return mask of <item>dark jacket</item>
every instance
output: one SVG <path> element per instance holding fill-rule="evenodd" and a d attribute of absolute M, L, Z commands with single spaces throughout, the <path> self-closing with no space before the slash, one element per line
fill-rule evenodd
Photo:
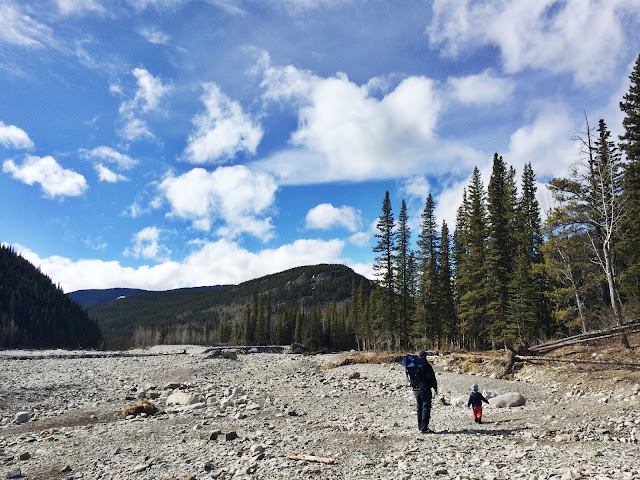
<path fill-rule="evenodd" d="M 489 403 L 487 399 L 479 392 L 473 390 L 470 394 L 467 406 L 471 406 L 476 407 L 482 406 L 482 402 Z"/>
<path fill-rule="evenodd" d="M 432 388 L 437 392 L 438 391 L 437 384 L 436 376 L 432 366 L 425 360 L 424 367 L 417 372 L 414 377 L 410 379 L 411 386 L 414 391 L 426 391 Z"/>

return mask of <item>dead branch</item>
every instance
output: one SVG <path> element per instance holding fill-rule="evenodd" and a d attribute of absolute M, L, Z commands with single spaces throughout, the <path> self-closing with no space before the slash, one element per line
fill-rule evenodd
<path fill-rule="evenodd" d="M 622 326 L 618 326 L 603 330 L 590 332 L 548 342 L 531 347 L 530 351 L 534 353 L 547 353 L 555 349 L 570 345 L 619 336 L 640 331 L 640 322 L 636 321 Z"/>
<path fill-rule="evenodd" d="M 313 462 L 329 464 L 335 464 L 335 459 L 331 457 L 321 457 L 310 455 L 299 454 L 297 455 L 291 455 L 287 457 L 293 460 Z"/>

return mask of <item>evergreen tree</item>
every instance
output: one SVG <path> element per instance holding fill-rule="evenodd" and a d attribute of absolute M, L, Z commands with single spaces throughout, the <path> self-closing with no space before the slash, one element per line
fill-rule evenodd
<path fill-rule="evenodd" d="M 378 276 L 382 288 L 381 292 L 383 305 L 379 313 L 383 331 L 389 342 L 388 347 L 395 347 L 396 335 L 396 294 L 394 268 L 397 249 L 395 223 L 388 191 L 387 191 L 384 198 L 382 208 L 382 213 L 377 223 L 377 231 L 376 236 L 378 242 L 372 251 L 379 254 L 375 259 L 374 268 L 374 273 Z"/>
<path fill-rule="evenodd" d="M 507 309 L 509 301 L 509 284 L 513 266 L 513 251 L 514 243 L 510 228 L 510 223 L 513 228 L 514 206 L 513 189 L 509 189 L 509 175 L 503 158 L 496 153 L 493 159 L 493 169 L 488 188 L 488 232 L 487 253 L 488 271 L 487 285 L 491 292 L 490 299 L 487 306 L 487 313 L 489 318 L 491 339 L 494 343 L 498 340 L 503 340 L 503 333 L 507 327 Z"/>
<path fill-rule="evenodd" d="M 610 304 L 614 319 L 618 325 L 622 325 L 624 321 L 617 283 L 616 268 L 614 256 L 614 246 L 622 216 L 619 167 L 620 169 L 620 156 L 614 143 L 609 140 L 610 134 L 603 119 L 599 121 L 597 140 L 592 141 L 592 133 L 587 120 L 586 139 L 581 139 L 584 149 L 584 161 L 572 170 L 570 179 L 562 178 L 554 178 L 551 182 L 551 187 L 555 197 L 567 205 L 570 221 L 581 227 L 580 233 L 587 236 L 597 263 L 604 274 L 608 289 L 606 301 Z M 622 334 L 621 341 L 623 346 L 628 347 L 628 339 Z"/>
<path fill-rule="evenodd" d="M 628 93 L 624 95 L 620 107 L 625 116 L 623 120 L 624 133 L 620 138 L 620 149 L 624 152 L 626 159 L 622 181 L 623 191 L 623 200 L 626 213 L 622 220 L 621 237 L 619 244 L 622 259 L 621 288 L 628 298 L 632 299 L 636 311 L 640 310 L 640 250 L 637 245 L 640 238 L 640 54 L 630 76 L 630 85 Z"/>
<path fill-rule="evenodd" d="M 457 315 L 455 309 L 455 304 L 453 278 L 453 273 L 451 261 L 451 239 L 446 221 L 443 220 L 441 231 L 440 249 L 439 256 L 440 261 L 439 276 L 439 309 L 444 338 L 449 345 L 453 345 L 457 339 L 458 333 Z"/>
<path fill-rule="evenodd" d="M 438 312 L 438 291 L 439 287 L 438 274 L 438 258 L 439 238 L 435 213 L 435 203 L 430 193 L 426 200 L 425 207 L 422 214 L 422 228 L 417 242 L 420 267 L 419 285 L 418 320 L 417 326 L 425 336 L 425 341 L 432 346 L 437 346 L 442 333 L 440 320 Z"/>
<path fill-rule="evenodd" d="M 486 343 L 488 326 L 486 322 L 486 316 L 488 300 L 486 262 L 486 202 L 480 173 L 477 167 L 473 171 L 471 183 L 468 189 L 467 203 L 464 207 L 464 231 L 460 232 L 458 241 L 465 243 L 459 247 L 462 251 L 461 256 L 456 267 L 460 294 L 458 315 L 461 323 L 460 328 L 468 345 L 474 347 L 483 347 Z"/>
<path fill-rule="evenodd" d="M 413 273 L 411 245 L 411 234 L 408 219 L 406 203 L 403 198 L 398 221 L 397 238 L 398 248 L 396 260 L 396 268 L 397 278 L 396 282 L 398 290 L 400 326 L 401 332 L 400 344 L 402 348 L 406 348 L 409 343 L 409 333 L 411 329 L 412 307 L 412 299 L 413 295 L 412 286 L 414 282 L 412 277 Z"/>

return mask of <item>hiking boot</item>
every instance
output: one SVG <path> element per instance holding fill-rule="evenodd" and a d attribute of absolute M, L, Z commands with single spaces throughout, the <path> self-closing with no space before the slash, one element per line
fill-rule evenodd
<path fill-rule="evenodd" d="M 427 428 L 423 429 L 420 430 L 420 432 L 425 434 L 434 433 L 431 429 Z"/>

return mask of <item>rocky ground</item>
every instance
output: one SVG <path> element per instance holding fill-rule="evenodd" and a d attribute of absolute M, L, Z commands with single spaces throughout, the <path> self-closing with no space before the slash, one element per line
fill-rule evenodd
<path fill-rule="evenodd" d="M 639 479 L 640 389 L 634 372 L 586 370 L 577 365 L 527 366 L 518 370 L 512 380 L 497 379 L 490 362 L 451 356 L 433 357 L 441 394 L 434 401 L 431 426 L 437 433 L 424 435 L 417 431 L 413 395 L 398 363 L 357 364 L 328 368 L 351 354 L 309 356 L 259 353 L 240 355 L 235 359 L 215 357 L 201 347 L 178 347 L 93 358 L 65 352 L 36 353 L 0 352 L 0 478 L 57 479 L 294 479 L 527 479 Z M 483 391 L 520 393 L 527 399 L 525 407 L 485 408 L 484 425 L 475 425 L 465 404 L 469 389 L 476 382 Z M 145 398 L 160 410 L 155 415 L 124 416 L 121 411 Z"/>

